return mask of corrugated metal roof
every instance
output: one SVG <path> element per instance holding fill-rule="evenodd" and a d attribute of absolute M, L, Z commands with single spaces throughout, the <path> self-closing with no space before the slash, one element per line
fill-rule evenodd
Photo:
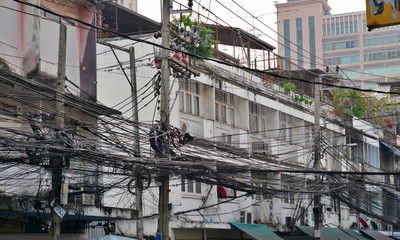
<path fill-rule="evenodd" d="M 378 231 L 365 230 L 361 230 L 362 233 L 367 236 L 375 240 L 392 240 L 392 238 L 391 238 L 387 236 L 386 236 Z"/>
<path fill-rule="evenodd" d="M 231 225 L 235 227 L 249 235 L 254 238 L 258 240 L 282 240 L 284 239 L 280 237 L 270 229 L 267 225 L 263 224 L 255 224 L 235 223 L 231 223 Z"/>

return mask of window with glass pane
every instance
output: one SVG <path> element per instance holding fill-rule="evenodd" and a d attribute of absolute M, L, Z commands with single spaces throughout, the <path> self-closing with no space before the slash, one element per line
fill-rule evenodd
<path fill-rule="evenodd" d="M 185 110 L 185 102 L 184 97 L 185 99 L 185 93 L 182 91 L 180 91 L 179 94 L 179 110 L 182 112 L 186 111 Z"/>
<path fill-rule="evenodd" d="M 227 121 L 226 116 L 226 107 L 227 106 L 223 105 L 221 107 L 221 121 L 222 123 L 226 123 L 227 122 L 226 119 Z"/>
<path fill-rule="evenodd" d="M 218 121 L 219 121 L 219 104 L 217 103 L 215 103 L 215 120 Z"/>
<path fill-rule="evenodd" d="M 198 116 L 199 114 L 200 116 L 200 100 L 199 96 L 194 96 L 193 98 L 194 102 L 193 109 L 193 114 Z"/>
<path fill-rule="evenodd" d="M 229 124 L 234 127 L 235 127 L 235 117 L 234 108 L 231 108 L 231 106 L 228 110 L 228 116 Z"/>
<path fill-rule="evenodd" d="M 194 180 L 187 179 L 183 177 L 181 179 L 181 191 L 184 192 L 192 193 L 201 194 L 201 182 L 198 182 Z"/>
<path fill-rule="evenodd" d="M 201 99 L 200 95 L 201 91 L 201 84 L 198 82 L 188 79 L 180 79 L 179 82 L 180 89 L 179 98 L 179 110 L 183 112 L 190 113 L 188 114 L 200 115 L 200 103 Z"/>
<path fill-rule="evenodd" d="M 192 98 L 191 94 L 187 93 L 186 94 L 186 112 L 191 114 L 192 112 Z"/>

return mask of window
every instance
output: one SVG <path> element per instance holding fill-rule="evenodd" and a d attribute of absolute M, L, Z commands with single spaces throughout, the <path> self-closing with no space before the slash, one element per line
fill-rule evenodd
<path fill-rule="evenodd" d="M 300 67 L 303 67 L 303 37 L 302 18 L 296 18 L 296 36 L 297 54 L 297 62 Z"/>
<path fill-rule="evenodd" d="M 265 155 L 269 153 L 269 147 L 267 143 L 260 141 L 255 141 L 253 142 L 252 143 L 252 152 L 256 154 Z"/>
<path fill-rule="evenodd" d="M 304 143 L 305 145 L 309 144 L 312 140 L 312 126 L 308 124 L 310 123 L 305 122 L 304 132 L 305 136 L 304 139 Z"/>
<path fill-rule="evenodd" d="M 184 112 L 185 108 L 185 103 L 184 98 L 185 100 L 185 93 L 182 91 L 180 91 L 179 94 L 179 110 L 182 112 Z"/>
<path fill-rule="evenodd" d="M 291 54 L 290 37 L 290 23 L 288 19 L 287 19 L 285 20 L 284 21 L 284 55 L 286 59 L 291 59 Z M 285 69 L 288 70 L 290 69 L 290 63 L 289 61 L 285 61 Z"/>
<path fill-rule="evenodd" d="M 268 178 L 268 174 L 264 173 L 259 173 L 253 172 L 252 175 L 252 181 L 254 186 L 262 188 L 266 188 L 267 186 Z M 255 196 L 252 196 L 252 199 L 259 200 L 257 201 L 264 199 L 268 199 L 268 195 L 266 194 L 255 194 Z"/>
<path fill-rule="evenodd" d="M 363 144 L 362 142 L 357 140 L 358 139 L 351 138 L 351 143 L 357 143 L 357 146 L 351 148 L 351 160 L 354 162 L 358 163 L 362 162 L 363 158 L 363 147 L 362 149 Z"/>
<path fill-rule="evenodd" d="M 380 168 L 380 163 L 378 147 L 375 146 L 370 144 L 367 144 L 367 153 L 366 157 L 370 166 L 371 166 L 376 169 L 373 169 L 376 170 L 379 168 Z"/>
<path fill-rule="evenodd" d="M 354 19 L 354 33 L 358 33 L 358 24 L 357 17 L 355 14 Z"/>
<path fill-rule="evenodd" d="M 351 56 L 346 56 L 340 57 L 328 58 L 323 62 L 328 65 L 348 64 L 359 63 L 360 61 L 360 56 L 358 55 L 353 55 Z"/>
<path fill-rule="evenodd" d="M 267 132 L 267 107 L 261 105 L 253 102 L 249 102 L 249 128 L 251 132 L 260 134 L 261 135 L 266 136 Z"/>
<path fill-rule="evenodd" d="M 294 184 L 295 186 L 295 181 L 294 177 L 283 175 L 281 177 L 281 188 L 285 190 L 288 190 L 288 192 L 283 195 L 282 202 L 288 204 L 294 204 L 295 202 L 295 195 L 293 190 L 295 189 Z"/>
<path fill-rule="evenodd" d="M 200 83 L 197 82 L 189 79 L 185 79 L 181 78 L 182 79 L 179 79 L 180 88 L 179 99 L 179 107 L 180 111 L 198 116 L 201 114 L 200 107 L 200 101 L 201 87 Z"/>
<path fill-rule="evenodd" d="M 344 27 L 345 29 L 343 17 L 340 17 L 340 34 L 344 34 L 345 32 Z"/>
<path fill-rule="evenodd" d="M 368 62 L 369 61 L 378 61 L 390 59 L 395 59 L 400 58 L 400 51 L 387 51 L 383 52 L 378 52 L 374 53 L 364 54 L 364 61 Z"/>
<path fill-rule="evenodd" d="M 219 121 L 220 117 L 219 119 L 219 104 L 217 103 L 215 103 L 215 120 L 218 121 Z"/>
<path fill-rule="evenodd" d="M 316 68 L 316 50 L 315 31 L 315 23 L 314 16 L 310 16 L 308 19 L 309 29 L 309 35 L 310 53 L 310 60 L 311 62 L 310 67 L 312 68 Z"/>
<path fill-rule="evenodd" d="M 192 95 L 190 93 L 186 93 L 186 103 L 185 110 L 187 111 L 184 111 L 191 114 L 192 112 Z"/>
<path fill-rule="evenodd" d="M 235 113 L 234 108 L 230 107 L 228 110 L 228 124 L 234 127 L 235 127 Z"/>
<path fill-rule="evenodd" d="M 234 106 L 235 102 L 235 97 L 234 95 L 217 89 L 215 92 L 215 102 L 216 100 L 215 109 L 215 120 L 219 122 L 228 124 L 232 126 L 234 126 L 235 122 Z"/>
<path fill-rule="evenodd" d="M 226 107 L 227 106 L 223 105 L 221 107 L 221 119 L 220 119 L 222 123 L 226 123 L 227 122 L 227 118 L 226 118 L 227 116 L 226 111 L 227 113 L 226 108 Z"/>
<path fill-rule="evenodd" d="M 293 140 L 293 117 L 289 115 L 282 112 L 279 113 L 280 129 L 280 139 L 284 141 L 292 142 Z"/>
<path fill-rule="evenodd" d="M 330 23 L 330 19 L 327 19 L 327 36 L 331 36 L 331 30 Z"/>
<path fill-rule="evenodd" d="M 187 179 L 183 177 L 181 179 L 181 191 L 184 192 L 192 193 L 201 194 L 201 183 L 193 180 Z"/>
<path fill-rule="evenodd" d="M 282 200 L 284 202 L 282 203 L 290 204 L 294 204 L 295 201 L 294 192 L 287 192 L 289 193 L 285 193 Z M 288 190 L 292 190 L 290 189 L 292 188 L 286 185 L 282 185 L 282 189 Z"/>
<path fill-rule="evenodd" d="M 199 96 L 193 96 L 193 114 L 197 116 L 201 115 L 200 114 L 200 100 Z"/>
<path fill-rule="evenodd" d="M 338 16 L 335 20 L 336 32 L 335 34 L 338 35 L 340 34 L 340 24 Z"/>

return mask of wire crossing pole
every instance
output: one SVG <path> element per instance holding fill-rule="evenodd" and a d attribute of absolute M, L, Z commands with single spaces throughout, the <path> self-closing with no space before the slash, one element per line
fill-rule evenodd
<path fill-rule="evenodd" d="M 169 63 L 168 56 L 169 58 L 170 38 L 169 25 L 170 11 L 170 0 L 163 0 L 162 9 L 162 44 L 161 57 L 162 61 L 161 78 L 161 102 L 160 121 L 162 129 L 164 133 L 168 133 L 169 129 L 170 121 L 170 102 L 169 98 L 170 82 L 170 72 Z M 159 188 L 159 234 L 161 234 L 161 240 L 169 240 L 169 178 L 168 173 L 160 173 L 160 178 L 161 184 Z M 165 150 L 165 154 L 162 158 L 170 158 L 169 143 L 169 134 L 166 134 L 165 141 L 163 144 Z"/>
<path fill-rule="evenodd" d="M 64 128 L 64 103 L 65 83 L 66 61 L 66 48 L 67 30 L 66 26 L 62 23 L 60 18 L 59 39 L 58 68 L 57 80 L 56 95 L 56 118 L 55 116 L 56 127 L 60 130 Z M 52 188 L 56 200 L 60 201 L 62 177 L 62 156 L 55 156 L 52 160 Z M 61 225 L 60 227 L 61 218 L 57 214 L 53 207 L 51 215 L 52 240 L 60 240 Z"/>

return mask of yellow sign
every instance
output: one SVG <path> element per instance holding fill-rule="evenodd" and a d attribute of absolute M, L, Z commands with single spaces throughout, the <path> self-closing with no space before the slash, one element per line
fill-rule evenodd
<path fill-rule="evenodd" d="M 383 27 L 393 25 L 400 24 L 400 0 L 366 0 L 366 8 L 367 22 L 368 32 L 375 28 Z"/>

